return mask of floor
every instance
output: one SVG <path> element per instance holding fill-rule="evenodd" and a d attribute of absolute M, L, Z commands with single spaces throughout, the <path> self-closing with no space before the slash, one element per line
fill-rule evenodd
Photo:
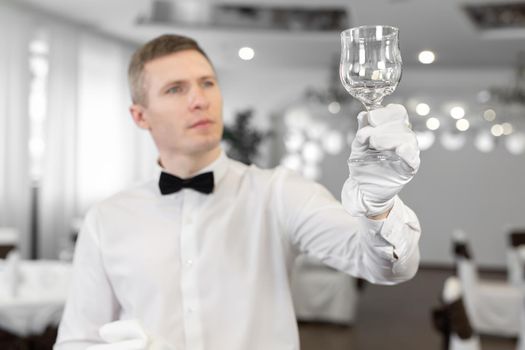
<path fill-rule="evenodd" d="M 346 326 L 308 323 L 300 323 L 301 350 L 381 350 L 385 349 L 420 350 L 442 349 L 441 336 L 433 329 L 431 317 L 431 309 L 439 305 L 439 295 L 445 279 L 451 275 L 450 271 L 435 269 L 421 269 L 413 280 L 397 286 L 378 286 L 367 284 L 360 297 L 356 323 L 351 328 Z M 482 350 L 516 350 L 516 340 L 491 337 L 481 337 Z M 504 278 L 500 273 L 484 273 L 483 277 Z"/>

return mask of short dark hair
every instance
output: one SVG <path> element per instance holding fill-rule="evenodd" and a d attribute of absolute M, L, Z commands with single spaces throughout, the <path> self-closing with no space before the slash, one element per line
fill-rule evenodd
<path fill-rule="evenodd" d="M 145 86 L 144 68 L 145 64 L 155 59 L 174 53 L 186 50 L 194 50 L 200 53 L 211 63 L 211 62 L 206 54 L 194 39 L 180 35 L 170 34 L 164 34 L 148 42 L 136 50 L 131 59 L 128 69 L 128 82 L 133 103 L 147 104 L 147 96 Z"/>

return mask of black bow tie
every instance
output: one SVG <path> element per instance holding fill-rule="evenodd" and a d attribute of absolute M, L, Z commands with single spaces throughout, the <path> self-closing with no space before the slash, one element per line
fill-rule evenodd
<path fill-rule="evenodd" d="M 198 175 L 192 178 L 182 179 L 176 176 L 163 172 L 162 171 L 159 181 L 159 186 L 160 190 L 163 195 L 174 193 L 179 191 L 183 188 L 191 188 L 195 190 L 205 194 L 209 194 L 213 192 L 214 184 L 214 179 L 213 172 L 209 172 Z"/>

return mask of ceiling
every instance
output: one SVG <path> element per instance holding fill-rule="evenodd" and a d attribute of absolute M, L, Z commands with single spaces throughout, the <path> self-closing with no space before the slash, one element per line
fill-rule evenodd
<path fill-rule="evenodd" d="M 418 65 L 417 56 L 421 50 L 430 49 L 436 53 L 436 61 L 431 67 L 463 68 L 472 67 L 510 67 L 515 65 L 518 52 L 525 49 L 525 27 L 512 29 L 486 32 L 477 29 L 463 10 L 463 5 L 503 3 L 503 0 L 346 0 L 232 0 L 207 0 L 207 2 L 249 5 L 311 7 L 328 6 L 337 6 L 346 8 L 350 16 L 350 26 L 369 24 L 386 24 L 399 27 L 401 51 L 405 65 Z M 255 48 L 256 57 L 249 64 L 270 67 L 274 66 L 315 68 L 325 67 L 338 58 L 340 50 L 339 32 L 289 32 L 270 30 L 236 30 L 224 28 L 195 28 L 172 25 L 137 25 L 137 18 L 147 16 L 151 13 L 151 0 L 11 0 L 56 16 L 84 24 L 106 34 L 133 43 L 139 44 L 165 32 L 174 32 L 192 36 L 198 40 L 218 67 L 237 68 L 241 64 L 237 56 L 237 50 L 244 45 Z M 505 0 L 504 3 L 523 3 L 523 0 Z"/>

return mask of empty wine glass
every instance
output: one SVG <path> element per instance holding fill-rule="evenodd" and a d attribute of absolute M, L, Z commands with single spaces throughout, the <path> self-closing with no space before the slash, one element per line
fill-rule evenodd
<path fill-rule="evenodd" d="M 345 88 L 352 96 L 360 101 L 368 111 L 382 107 L 381 103 L 384 97 L 392 93 L 395 89 L 400 80 L 402 71 L 402 61 L 398 41 L 398 28 L 380 25 L 353 27 L 341 33 L 341 50 L 340 73 L 341 82 Z M 350 165 L 362 165 L 371 162 L 400 162 L 400 158 L 392 151 L 379 151 L 370 149 L 362 158 L 350 159 Z"/>

